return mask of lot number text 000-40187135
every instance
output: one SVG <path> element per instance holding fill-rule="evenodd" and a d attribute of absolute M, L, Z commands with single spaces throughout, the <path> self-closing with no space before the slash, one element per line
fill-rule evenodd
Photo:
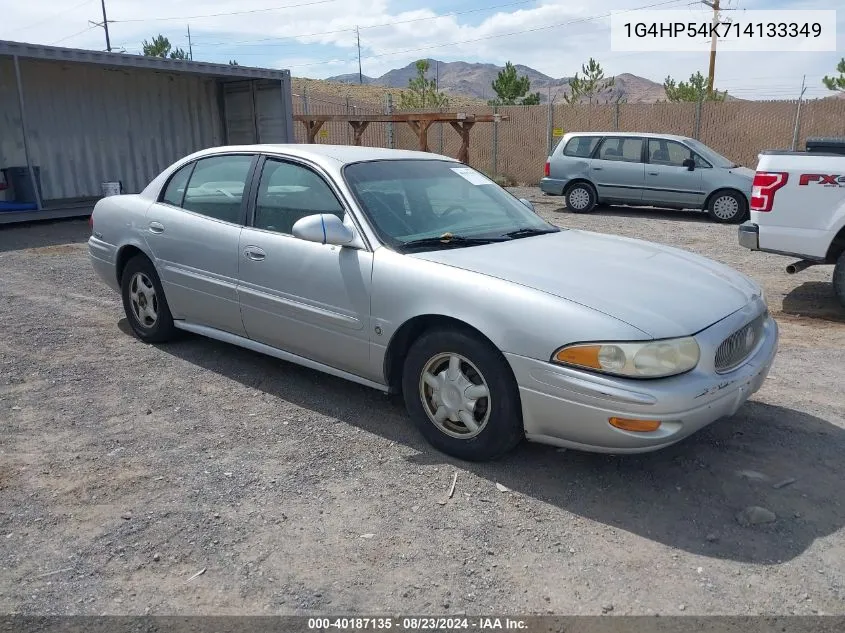
<path fill-rule="evenodd" d="M 836 51 L 836 10 L 753 10 L 738 12 L 723 12 L 716 21 L 708 11 L 662 10 L 635 12 L 612 12 L 611 17 L 611 50 L 616 51 L 641 52 L 704 52 L 710 49 L 713 36 L 717 39 L 720 51 L 748 52 L 819 52 Z"/>

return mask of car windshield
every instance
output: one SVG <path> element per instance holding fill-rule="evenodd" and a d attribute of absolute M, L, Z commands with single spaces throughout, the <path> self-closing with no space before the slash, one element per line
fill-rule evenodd
<path fill-rule="evenodd" d="M 346 166 L 343 173 L 355 197 L 383 242 L 390 247 L 403 251 L 418 247 L 435 248 L 448 245 L 458 247 L 526 237 L 561 230 L 545 221 L 520 201 L 482 174 L 462 164 L 448 161 L 411 159 L 407 160 L 385 160 L 356 163 Z"/>
<path fill-rule="evenodd" d="M 687 139 L 687 143 L 691 147 L 711 164 L 715 167 L 727 168 L 739 166 L 736 163 L 721 155 L 699 141 L 692 139 Z"/>

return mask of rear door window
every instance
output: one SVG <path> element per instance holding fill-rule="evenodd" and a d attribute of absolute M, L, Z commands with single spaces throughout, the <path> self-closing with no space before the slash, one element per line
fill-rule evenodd
<path fill-rule="evenodd" d="M 630 162 L 641 162 L 643 142 L 641 138 L 623 137 L 606 137 L 602 142 L 598 151 L 598 158 L 604 160 Z"/>
<path fill-rule="evenodd" d="M 197 162 L 186 189 L 182 206 L 185 209 L 213 219 L 234 223 L 241 223 L 242 202 L 253 159 L 252 155 L 224 155 L 202 159 Z"/>

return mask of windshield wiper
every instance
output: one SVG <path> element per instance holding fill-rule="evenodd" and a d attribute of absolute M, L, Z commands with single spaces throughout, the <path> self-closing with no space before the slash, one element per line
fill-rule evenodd
<path fill-rule="evenodd" d="M 504 234 L 504 236 L 511 238 L 516 238 L 527 237 L 555 232 L 559 232 L 559 229 L 551 228 L 544 229 L 534 228 L 522 228 Z"/>
<path fill-rule="evenodd" d="M 511 237 L 468 237 L 449 233 L 445 233 L 438 237 L 431 237 L 408 241 L 402 244 L 403 247 L 412 247 L 449 246 L 463 246 L 480 245 L 498 242 L 508 241 Z"/>

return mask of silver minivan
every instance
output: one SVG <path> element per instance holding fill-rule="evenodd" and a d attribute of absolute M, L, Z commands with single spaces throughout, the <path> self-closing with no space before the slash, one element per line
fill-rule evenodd
<path fill-rule="evenodd" d="M 563 195 L 568 209 L 577 213 L 589 213 L 598 203 L 706 210 L 714 221 L 725 223 L 738 223 L 747 219 L 754 172 L 731 161 L 695 139 L 672 135 L 641 133 L 578 132 L 565 134 L 545 164 L 545 175 L 540 184 L 541 190 L 549 195 Z"/>

